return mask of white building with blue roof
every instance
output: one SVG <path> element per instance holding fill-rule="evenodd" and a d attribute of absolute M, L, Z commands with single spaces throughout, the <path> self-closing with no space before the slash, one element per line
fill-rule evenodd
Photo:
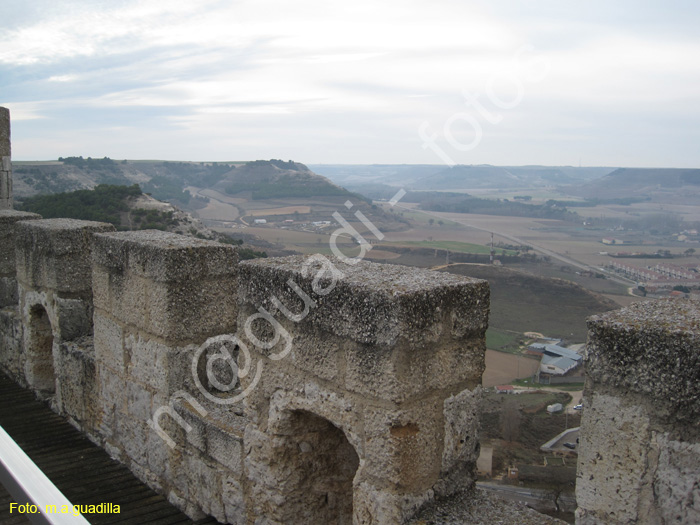
<path fill-rule="evenodd" d="M 529 346 L 529 348 L 542 353 L 539 372 L 552 375 L 564 375 L 581 364 L 582 360 L 582 356 L 574 351 L 554 344 L 544 344 L 538 343 Z"/>

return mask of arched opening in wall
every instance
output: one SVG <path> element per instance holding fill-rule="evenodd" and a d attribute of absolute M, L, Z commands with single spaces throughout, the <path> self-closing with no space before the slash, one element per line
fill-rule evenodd
<path fill-rule="evenodd" d="M 290 415 L 289 426 L 287 435 L 290 464 L 287 492 L 285 513 L 292 523 L 318 523 L 344 525 L 353 524 L 353 480 L 359 465 L 359 457 L 341 429 L 335 426 L 326 419 L 305 411 L 293 411 Z"/>
<path fill-rule="evenodd" d="M 25 376 L 28 384 L 42 396 L 49 397 L 55 393 L 55 377 L 53 353 L 53 334 L 50 320 L 47 311 L 40 305 L 36 305 L 30 309 L 28 328 L 28 337 L 26 349 Z"/>

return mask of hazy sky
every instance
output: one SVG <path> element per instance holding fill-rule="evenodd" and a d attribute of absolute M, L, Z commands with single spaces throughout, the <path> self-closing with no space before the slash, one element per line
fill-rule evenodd
<path fill-rule="evenodd" d="M 2 0 L 0 11 L 0 105 L 11 108 L 14 160 L 47 159 L 73 155 L 182 160 L 241 160 L 279 158 L 309 163 L 459 163 L 700 167 L 700 4 L 697 0 L 659 1 L 629 0 L 539 0 L 535 3 L 510 0 L 293 1 L 159 0 Z"/>

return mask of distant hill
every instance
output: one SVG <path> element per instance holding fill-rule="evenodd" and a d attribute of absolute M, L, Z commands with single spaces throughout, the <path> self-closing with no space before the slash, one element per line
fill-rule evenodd
<path fill-rule="evenodd" d="M 394 187 L 399 186 L 405 189 L 426 190 L 462 190 L 486 188 L 507 189 L 560 186 L 578 184 L 604 176 L 615 169 L 607 167 L 577 167 L 466 165 L 447 167 L 443 165 L 311 165 L 313 170 L 354 191 L 377 190 L 377 183 Z"/>
<path fill-rule="evenodd" d="M 277 198 L 326 196 L 345 197 L 357 196 L 299 163 L 274 159 L 248 162 L 215 162 L 117 161 L 107 158 L 97 159 L 78 157 L 61 157 L 59 161 L 45 162 L 25 162 L 13 163 L 14 189 L 16 197 L 21 199 L 40 194 L 49 194 L 93 188 L 99 184 L 126 185 L 139 184 L 143 191 L 158 199 L 188 205 L 192 197 L 184 188 L 190 186 L 215 189 L 230 194 L 248 192 L 254 200 Z"/>
<path fill-rule="evenodd" d="M 620 168 L 599 179 L 568 189 L 567 193 L 586 198 L 598 198 L 602 196 L 606 198 L 618 198 L 634 196 L 648 197 L 656 201 L 678 200 L 686 201 L 689 197 L 696 201 L 700 196 L 700 169 L 648 168 Z"/>
<path fill-rule="evenodd" d="M 273 159 L 269 161 L 256 160 L 233 168 L 223 175 L 222 179 L 214 185 L 214 189 L 233 195 L 249 192 L 253 200 L 284 198 L 325 197 L 358 197 L 347 190 L 324 177 L 313 172 L 303 164 L 291 161 L 287 162 Z"/>
<path fill-rule="evenodd" d="M 266 218 L 268 224 L 290 228 L 283 221 L 291 221 L 294 228 L 303 228 L 305 222 L 330 221 L 335 211 L 344 210 L 348 200 L 354 203 L 352 213 L 345 212 L 349 221 L 356 222 L 355 214 L 360 212 L 383 232 L 407 228 L 406 221 L 397 214 L 387 212 L 380 207 L 373 205 L 368 198 L 352 192 L 316 173 L 300 163 L 275 159 L 246 162 L 188 162 L 142 161 L 65 157 L 58 161 L 13 163 L 15 199 L 19 203 L 33 196 L 92 189 L 101 184 L 129 186 L 137 183 L 143 191 L 158 200 L 165 201 L 198 217 L 211 229 L 231 229 L 236 222 L 236 227 L 246 227 L 257 217 Z"/>

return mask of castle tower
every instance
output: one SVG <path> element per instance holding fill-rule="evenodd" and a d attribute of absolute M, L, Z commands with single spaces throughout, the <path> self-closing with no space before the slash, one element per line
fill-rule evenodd
<path fill-rule="evenodd" d="M 13 209 L 12 184 L 11 152 L 10 131 L 10 114 L 9 109 L 0 106 L 0 209 Z"/>

